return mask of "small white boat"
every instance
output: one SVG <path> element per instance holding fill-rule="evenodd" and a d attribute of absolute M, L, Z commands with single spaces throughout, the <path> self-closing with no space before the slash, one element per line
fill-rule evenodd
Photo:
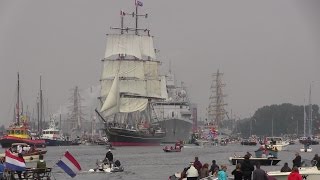
<path fill-rule="evenodd" d="M 266 137 L 265 139 L 265 143 L 267 146 L 271 146 L 275 148 L 279 151 L 287 150 L 287 146 L 289 145 L 289 142 L 285 141 L 280 137 Z"/>
<path fill-rule="evenodd" d="M 124 169 L 121 165 L 119 160 L 119 163 L 116 162 L 110 166 L 110 164 L 108 164 L 102 161 L 101 160 L 99 164 L 97 161 L 97 167 L 93 169 L 89 169 L 89 171 L 87 172 L 94 173 L 102 172 L 105 173 L 120 172 L 124 171 Z"/>
<path fill-rule="evenodd" d="M 319 180 L 320 178 L 320 172 L 317 168 L 316 166 L 312 167 L 300 167 L 299 170 L 299 174 L 301 174 L 303 178 L 303 179 L 308 180 Z M 291 173 L 289 172 L 271 171 L 266 173 L 268 174 L 268 175 L 277 179 L 278 180 L 287 180 L 288 176 Z"/>
<path fill-rule="evenodd" d="M 301 147 L 300 152 L 312 152 L 312 148 L 310 147 L 306 148 L 302 148 Z"/>
<path fill-rule="evenodd" d="M 108 167 L 99 169 L 97 168 L 91 169 L 90 168 L 88 172 L 93 173 L 100 173 L 98 172 L 102 173 L 100 172 L 106 173 L 119 172 L 123 172 L 124 170 L 125 169 L 121 166 L 119 167 L 110 167 L 112 168 Z"/>

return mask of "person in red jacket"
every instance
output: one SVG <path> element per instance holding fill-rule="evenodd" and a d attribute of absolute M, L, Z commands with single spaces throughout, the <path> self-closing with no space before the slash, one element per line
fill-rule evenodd
<path fill-rule="evenodd" d="M 195 160 L 193 166 L 194 164 L 194 166 L 198 171 L 200 174 L 200 170 L 202 167 L 202 163 L 200 162 L 198 157 L 195 157 Z"/>
<path fill-rule="evenodd" d="M 288 180 L 303 180 L 302 176 L 299 174 L 299 172 L 298 167 L 293 167 L 292 171 L 291 172 L 288 177 Z"/>

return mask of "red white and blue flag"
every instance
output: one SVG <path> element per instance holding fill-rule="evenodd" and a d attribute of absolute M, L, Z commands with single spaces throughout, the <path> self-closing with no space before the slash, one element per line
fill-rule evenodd
<path fill-rule="evenodd" d="M 143 6 L 143 2 L 139 1 L 140 0 L 135 0 L 135 5 L 138 6 Z"/>
<path fill-rule="evenodd" d="M 66 151 L 64 155 L 57 163 L 58 166 L 63 169 L 66 173 L 72 177 L 72 178 L 76 176 L 76 175 L 81 169 L 80 165 L 76 159 L 67 151 Z"/>
<path fill-rule="evenodd" d="M 26 168 L 25 159 L 24 161 L 23 157 L 19 157 L 12 153 L 8 150 L 6 150 L 5 153 L 5 167 L 10 170 L 15 171 L 24 171 Z"/>

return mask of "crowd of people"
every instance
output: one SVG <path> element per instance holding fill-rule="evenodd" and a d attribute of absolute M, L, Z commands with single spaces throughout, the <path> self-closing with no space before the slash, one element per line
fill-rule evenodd
<path fill-rule="evenodd" d="M 183 168 L 185 169 L 181 172 L 180 179 L 187 178 L 187 180 L 195 180 L 203 178 L 210 176 L 214 176 L 218 177 L 219 180 L 227 180 L 228 178 L 226 171 L 227 170 L 227 166 L 225 165 L 221 165 L 220 167 L 217 165 L 215 160 L 212 160 L 212 163 L 209 169 L 209 164 L 207 163 L 202 164 L 197 156 L 194 160 L 193 162 L 190 162 L 189 167 Z"/>
<path fill-rule="evenodd" d="M 224 165 L 218 166 L 215 160 L 212 160 L 211 166 L 207 163 L 202 164 L 197 156 L 194 161 L 190 163 L 188 167 L 184 168 L 179 177 L 179 180 L 186 178 L 188 180 L 197 180 L 211 176 L 216 178 L 219 180 L 228 180 L 227 167 L 228 166 Z M 250 159 L 250 153 L 247 153 L 244 157 L 243 163 L 238 163 L 235 168 L 231 173 L 234 180 L 269 180 L 273 177 L 269 177 L 266 172 L 261 167 L 260 163 L 258 162 L 255 163 L 255 168 Z M 303 165 L 302 159 L 299 153 L 295 153 L 295 157 L 292 161 L 293 165 L 291 169 L 286 161 L 280 171 L 283 172 L 291 172 L 288 176 L 288 180 L 302 180 L 302 176 L 299 173 L 299 167 Z M 320 170 L 320 157 L 316 153 L 312 160 L 314 166 L 315 164 Z"/>

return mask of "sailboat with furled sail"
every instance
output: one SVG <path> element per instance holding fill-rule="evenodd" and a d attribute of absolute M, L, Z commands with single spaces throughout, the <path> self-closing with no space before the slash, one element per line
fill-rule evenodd
<path fill-rule="evenodd" d="M 159 69 L 160 61 L 156 60 L 156 56 L 153 42 L 153 38 L 150 34 L 150 30 L 138 28 L 138 17 L 147 17 L 147 14 L 143 15 L 138 14 L 138 7 L 143 5 L 136 3 L 136 12 L 132 13 L 126 13 L 121 10 L 121 28 L 112 28 L 121 32 L 118 34 L 107 34 L 107 45 L 104 59 L 103 60 L 103 68 L 101 80 L 101 93 L 99 98 L 102 105 L 100 111 L 96 110 L 97 113 L 102 120 L 105 121 L 105 131 L 109 141 L 114 146 L 142 146 L 159 145 L 165 134 L 161 127 L 152 114 L 153 112 L 152 103 L 163 99 L 161 91 L 161 78 L 158 73 Z M 124 28 L 123 21 L 126 15 L 136 18 L 136 28 Z"/>
<path fill-rule="evenodd" d="M 45 144 L 46 145 L 44 140 L 36 139 L 32 138 L 30 134 L 29 121 L 29 120 L 28 116 L 24 116 L 22 112 L 21 111 L 22 107 L 20 105 L 21 101 L 20 94 L 20 84 L 19 73 L 18 73 L 17 94 L 17 101 L 15 107 L 15 119 L 13 124 L 9 126 L 6 130 L 6 134 L 2 137 L 0 139 L 0 143 L 3 149 L 4 148 L 9 148 L 14 143 L 25 143 L 32 146 L 41 147 L 45 147 Z"/>

